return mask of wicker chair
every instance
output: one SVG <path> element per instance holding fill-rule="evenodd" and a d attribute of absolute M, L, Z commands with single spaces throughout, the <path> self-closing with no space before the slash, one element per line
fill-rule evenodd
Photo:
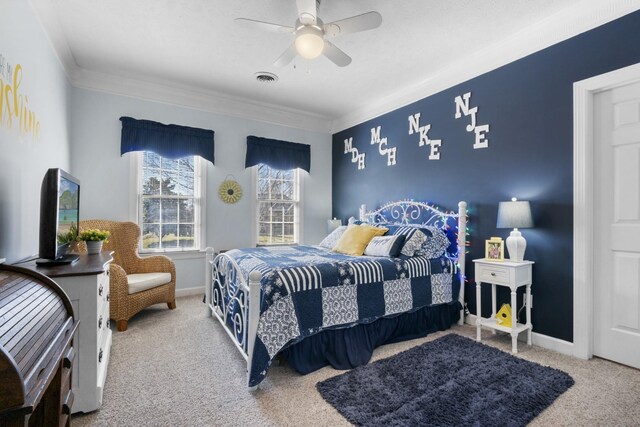
<path fill-rule="evenodd" d="M 174 262 L 166 256 L 152 256 L 141 258 L 137 251 L 141 232 L 139 226 L 132 222 L 120 222 L 105 220 L 85 220 L 79 222 L 79 230 L 94 229 L 106 230 L 110 232 L 109 240 L 103 245 L 103 250 L 115 251 L 113 255 L 114 260 L 110 265 L 110 318 L 116 320 L 117 331 L 126 331 L 128 326 L 128 320 L 143 309 L 156 303 L 167 303 L 169 309 L 176 309 L 175 294 L 176 275 Z M 129 293 L 129 274 L 160 273 L 170 273 L 171 281 L 134 293 Z M 85 244 L 81 244 L 78 250 L 82 251 L 86 250 Z"/>

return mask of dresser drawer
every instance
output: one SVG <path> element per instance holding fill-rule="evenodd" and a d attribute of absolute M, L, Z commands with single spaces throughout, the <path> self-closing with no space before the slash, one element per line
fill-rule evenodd
<path fill-rule="evenodd" d="M 483 282 L 501 284 L 509 285 L 511 281 L 510 280 L 510 269 L 506 267 L 498 265 L 489 265 L 481 264 L 476 266 L 476 271 L 477 279 Z"/>

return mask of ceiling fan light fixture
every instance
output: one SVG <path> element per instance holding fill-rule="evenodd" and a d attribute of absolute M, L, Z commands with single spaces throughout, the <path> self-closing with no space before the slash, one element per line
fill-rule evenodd
<path fill-rule="evenodd" d="M 236 18 L 236 22 L 248 26 L 271 32 L 294 35 L 294 40 L 276 60 L 273 64 L 278 67 L 284 67 L 293 61 L 298 55 L 306 59 L 314 59 L 322 55 L 339 67 L 344 67 L 352 63 L 352 58 L 339 48 L 330 42 L 330 38 L 335 36 L 371 30 L 380 26 L 382 22 L 382 17 L 378 12 L 372 11 L 331 22 L 326 24 L 317 16 L 321 0 L 295 0 L 298 11 L 298 17 L 292 27 L 246 18 Z"/>
<path fill-rule="evenodd" d="M 296 50 L 304 59 L 314 59 L 321 55 L 324 48 L 324 38 L 321 30 L 312 26 L 305 26 L 296 31 L 295 46 Z"/>

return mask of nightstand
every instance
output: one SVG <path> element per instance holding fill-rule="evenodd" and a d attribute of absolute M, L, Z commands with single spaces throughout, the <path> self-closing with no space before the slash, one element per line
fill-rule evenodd
<path fill-rule="evenodd" d="M 476 321 L 477 331 L 477 341 L 481 342 L 481 330 L 483 326 L 508 333 L 512 336 L 512 352 L 517 354 L 517 339 L 520 332 L 527 331 L 527 344 L 531 345 L 532 324 L 531 319 L 531 300 L 532 266 L 535 262 L 529 261 L 516 262 L 506 261 L 493 261 L 485 259 L 473 259 L 475 266 L 476 294 L 477 317 Z M 497 323 L 496 318 L 497 307 L 496 302 L 496 286 L 504 286 L 511 289 L 512 327 L 506 327 Z M 481 282 L 492 284 L 492 313 L 490 318 L 481 318 Z M 526 286 L 526 324 L 517 323 L 517 287 Z"/>

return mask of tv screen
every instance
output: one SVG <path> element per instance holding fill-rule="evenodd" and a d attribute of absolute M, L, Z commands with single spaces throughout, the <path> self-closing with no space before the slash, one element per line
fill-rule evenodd
<path fill-rule="evenodd" d="M 77 228 L 78 224 L 79 202 L 79 183 L 73 181 L 62 175 L 60 175 L 58 193 L 58 221 L 57 228 L 59 241 L 61 236 L 65 235 L 69 232 L 72 225 Z M 66 243 L 58 241 L 59 246 Z"/>
<path fill-rule="evenodd" d="M 38 264 L 52 265 L 59 264 L 68 264 L 76 261 L 79 257 L 74 254 L 67 254 L 69 243 L 65 238 L 73 225 L 77 228 L 79 217 L 80 184 L 79 180 L 61 169 L 55 168 L 47 171 L 43 180 L 41 189 L 40 212 L 39 260 Z"/>

